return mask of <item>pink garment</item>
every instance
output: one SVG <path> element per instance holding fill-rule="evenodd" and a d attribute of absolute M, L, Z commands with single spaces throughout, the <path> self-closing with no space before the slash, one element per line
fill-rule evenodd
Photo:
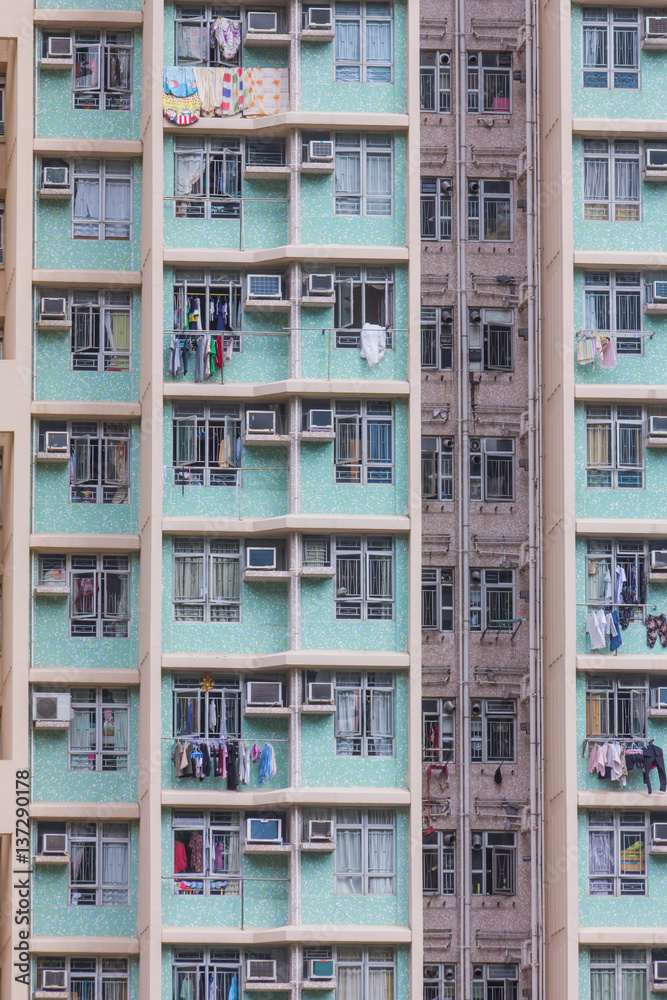
<path fill-rule="evenodd" d="M 597 767 L 597 763 L 599 754 L 599 746 L 595 743 L 590 750 L 588 765 L 588 771 L 591 776 L 594 773 Z"/>
<path fill-rule="evenodd" d="M 225 347 L 225 354 L 224 356 L 227 361 L 231 360 L 233 351 L 234 343 L 234 338 L 230 336 L 227 340 Z"/>
<path fill-rule="evenodd" d="M 223 744 L 221 748 L 221 777 L 226 778 L 227 776 L 227 762 L 228 752 L 226 744 Z"/>
<path fill-rule="evenodd" d="M 602 354 L 601 367 L 605 369 L 612 369 L 617 366 L 617 361 L 615 345 L 613 338 L 609 338 L 602 341 Z"/>
<path fill-rule="evenodd" d="M 606 743 L 599 746 L 596 767 L 599 775 L 604 776 L 608 760 L 608 754 L 609 744 Z"/>

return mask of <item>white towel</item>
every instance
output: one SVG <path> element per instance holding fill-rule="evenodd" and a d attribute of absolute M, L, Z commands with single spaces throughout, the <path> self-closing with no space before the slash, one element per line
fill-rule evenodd
<path fill-rule="evenodd" d="M 365 323 L 361 329 L 360 340 L 361 345 L 360 356 L 366 359 L 369 365 L 372 366 L 379 363 L 384 356 L 386 348 L 386 329 L 381 326 L 373 324 Z"/>

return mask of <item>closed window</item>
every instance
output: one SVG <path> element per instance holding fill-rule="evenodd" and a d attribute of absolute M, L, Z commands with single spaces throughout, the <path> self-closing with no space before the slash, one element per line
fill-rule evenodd
<path fill-rule="evenodd" d="M 393 328 L 394 277 L 393 268 L 379 267 L 352 267 L 345 266 L 336 268 L 334 320 L 336 327 L 336 348 L 360 349 L 361 329 L 367 324 L 383 327 L 386 332 L 386 348 L 393 348 Z"/>
<path fill-rule="evenodd" d="M 68 584 L 70 593 L 69 608 L 69 631 L 71 637 L 112 638 L 126 638 L 129 633 L 130 612 L 129 607 L 130 572 L 129 557 L 113 555 L 73 555 L 40 555 L 38 563 L 38 580 L 40 584 L 57 585 Z"/>
<path fill-rule="evenodd" d="M 588 812 L 588 891 L 591 896 L 643 896 L 647 895 L 646 860 L 646 818 L 644 812 L 593 810 Z"/>
<path fill-rule="evenodd" d="M 451 111 L 451 53 L 447 51 L 424 50 L 420 51 L 420 110 L 444 113 Z"/>
<path fill-rule="evenodd" d="M 174 877 L 171 889 L 175 895 L 217 896 L 228 895 L 239 895 L 241 866 L 239 813 L 224 811 L 173 810 L 172 815 L 172 860 Z"/>
<path fill-rule="evenodd" d="M 336 672 L 335 685 L 335 701 L 336 705 L 335 728 L 336 756 L 386 757 L 395 755 L 395 686 L 393 673 L 386 671 Z"/>
<path fill-rule="evenodd" d="M 648 1000 L 649 974 L 646 949 L 625 948 L 591 948 L 589 954 L 590 1000 Z"/>
<path fill-rule="evenodd" d="M 640 221 L 641 210 L 640 148 L 637 140 L 616 140 L 611 142 L 600 139 L 584 139 L 583 150 L 584 219 L 592 221 Z"/>
<path fill-rule="evenodd" d="M 644 542 L 630 539 L 591 539 L 587 541 L 586 560 L 586 601 L 591 604 L 629 606 L 629 620 L 638 620 L 643 617 L 642 613 L 646 600 L 646 547 Z M 665 548 L 662 543 L 655 543 L 655 549 Z M 634 611 L 633 605 L 642 605 Z"/>
<path fill-rule="evenodd" d="M 423 567 L 422 572 L 422 630 L 453 631 L 454 609 L 454 569 Z"/>
<path fill-rule="evenodd" d="M 470 625 L 471 631 L 489 630 L 494 631 L 512 631 L 515 625 L 514 616 L 514 570 L 472 569 L 470 573 Z"/>
<path fill-rule="evenodd" d="M 644 486 L 643 476 L 644 454 L 643 442 L 644 432 L 644 411 L 641 406 L 588 404 L 586 408 L 586 453 L 587 487 L 635 488 Z"/>
<path fill-rule="evenodd" d="M 221 66 L 225 65 L 234 66 L 240 64 L 241 46 L 231 45 L 226 56 L 218 40 L 218 35 L 223 36 L 215 31 L 219 17 L 226 17 L 238 26 L 240 43 L 241 29 L 241 16 L 238 10 L 228 12 L 209 3 L 196 6 L 178 5 L 175 10 L 174 30 L 175 40 L 175 65 Z"/>
<path fill-rule="evenodd" d="M 394 616 L 393 556 L 393 539 L 389 536 L 337 536 L 335 542 L 336 561 L 335 596 L 337 619 L 375 620 L 392 620 Z"/>
<path fill-rule="evenodd" d="M 510 181 L 492 180 L 468 180 L 468 239 L 472 241 L 512 241 L 512 186 Z"/>
<path fill-rule="evenodd" d="M 133 41 L 132 33 L 125 31 L 92 31 L 87 29 L 76 31 L 74 39 L 74 56 L 73 107 L 80 110 L 131 110 Z"/>
<path fill-rule="evenodd" d="M 518 971 L 516 965 L 508 964 L 473 965 L 472 1000 L 518 1000 Z"/>
<path fill-rule="evenodd" d="M 241 598 L 240 565 L 240 547 L 238 539 L 189 537 L 177 537 L 173 539 L 174 562 L 173 567 L 173 601 L 175 621 L 219 622 L 239 622 Z"/>
<path fill-rule="evenodd" d="M 132 208 L 132 160 L 123 159 L 102 161 L 90 159 L 75 160 L 73 169 L 72 234 L 74 239 L 117 240 L 129 240 L 131 236 Z"/>
<path fill-rule="evenodd" d="M 588 88 L 604 88 L 635 89 L 639 88 L 639 35 L 638 12 L 636 8 L 582 7 L 582 45 L 583 87 Z"/>
<path fill-rule="evenodd" d="M 174 213 L 176 218 L 222 219 L 227 218 L 239 218 L 242 187 L 242 156 L 240 140 L 214 137 L 195 139 L 177 137 L 174 142 Z"/>
<path fill-rule="evenodd" d="M 452 184 L 451 179 L 436 178 L 421 178 L 421 238 L 427 240 L 447 241 L 452 239 Z"/>
<path fill-rule="evenodd" d="M 453 367 L 453 309 L 449 307 L 421 307 L 421 343 L 422 369 L 447 370 Z"/>
<path fill-rule="evenodd" d="M 344 132 L 335 134 L 335 168 L 334 177 L 335 215 L 389 216 L 393 214 L 393 139 L 390 133 L 363 133 Z"/>
<path fill-rule="evenodd" d="M 494 763 L 506 761 L 514 761 L 516 757 L 516 702 L 511 699 L 474 699 L 471 704 L 470 739 L 470 755 L 472 761 L 484 763 Z"/>
<path fill-rule="evenodd" d="M 618 353 L 629 354 L 642 354 L 643 340 L 638 334 L 643 329 L 643 318 L 641 280 L 640 272 L 619 271 L 615 272 L 597 272 L 587 271 L 584 275 L 584 309 L 586 330 L 596 333 L 607 331 L 616 334 L 628 333 L 628 336 L 616 335 L 616 349 Z"/>
<path fill-rule="evenodd" d="M 125 823 L 82 822 L 69 824 L 68 834 L 69 872 L 69 905 L 84 906 L 125 906 L 129 904 L 129 856 L 130 838 L 129 825 Z"/>
<path fill-rule="evenodd" d="M 470 438 L 470 500 L 493 501 L 514 500 L 514 463 L 515 441 L 510 438 Z"/>
<path fill-rule="evenodd" d="M 514 368 L 513 347 L 513 311 L 504 309 L 472 308 L 468 311 L 469 323 L 469 365 L 471 370 L 486 371 L 511 372 Z"/>
<path fill-rule="evenodd" d="M 589 674 L 586 680 L 586 732 L 588 738 L 644 738 L 646 733 L 647 692 L 645 676 L 630 674 L 613 676 Z"/>
<path fill-rule="evenodd" d="M 393 13 L 392 4 L 383 0 L 339 0 L 335 5 L 335 80 L 339 82 L 392 83 L 393 54 L 392 49 Z"/>
<path fill-rule="evenodd" d="M 473 895 L 515 895 L 517 890 L 516 885 L 516 833 L 483 831 L 471 833 L 471 861 L 472 891 Z"/>
<path fill-rule="evenodd" d="M 429 963 L 424 965 L 423 972 L 423 1000 L 456 1000 L 457 996 L 456 987 L 456 967 L 451 965 L 435 964 Z"/>
<path fill-rule="evenodd" d="M 238 404 L 194 403 L 175 403 L 173 407 L 173 485 L 204 486 L 238 486 L 239 481 L 242 451 L 241 444 L 241 416 Z"/>
<path fill-rule="evenodd" d="M 128 770 L 129 733 L 129 707 L 128 690 L 124 688 L 73 688 L 71 692 L 72 717 L 69 729 L 69 769 L 75 771 L 114 772 Z"/>
<path fill-rule="evenodd" d="M 353 808 L 338 808 L 335 813 L 335 889 L 337 894 L 346 895 L 351 894 L 386 895 L 396 893 L 396 882 L 395 812 L 391 809 L 376 809 L 364 810 Z"/>
<path fill-rule="evenodd" d="M 433 895 L 453 895 L 455 891 L 455 834 L 451 832 L 438 831 L 423 834 L 422 845 L 423 889 L 424 894 Z"/>
<path fill-rule="evenodd" d="M 173 715 L 172 720 L 172 735 L 176 738 L 187 736 L 202 739 L 213 739 L 221 737 L 241 738 L 241 692 L 238 678 L 214 676 L 204 686 L 201 678 L 175 675 L 172 682 Z"/>
<path fill-rule="evenodd" d="M 467 52 L 467 107 L 469 112 L 478 113 L 511 113 L 511 90 L 512 52 Z"/>
<path fill-rule="evenodd" d="M 422 734 L 423 760 L 428 762 L 447 763 L 453 759 L 455 748 L 455 733 L 454 722 L 455 704 L 453 700 L 442 698 L 423 698 L 422 703 Z"/>
<path fill-rule="evenodd" d="M 335 401 L 335 444 L 334 459 L 336 483 L 376 484 L 380 483 L 389 484 L 393 481 L 393 414 L 391 401 L 376 400 L 367 402 Z"/>
<path fill-rule="evenodd" d="M 45 983 L 44 971 L 62 970 L 66 973 L 67 989 L 72 1000 L 129 1000 L 129 962 L 127 958 L 113 957 L 87 957 L 39 956 L 37 960 L 37 989 L 42 988 Z"/>

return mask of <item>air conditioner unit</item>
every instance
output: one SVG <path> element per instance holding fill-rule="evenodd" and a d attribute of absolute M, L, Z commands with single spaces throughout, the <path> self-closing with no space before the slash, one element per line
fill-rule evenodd
<path fill-rule="evenodd" d="M 33 692 L 33 721 L 61 722 L 69 721 L 71 717 L 71 694 L 62 692 L 55 693 L 45 692 Z"/>
<path fill-rule="evenodd" d="M 67 298 L 42 297 L 40 303 L 40 319 L 52 319 L 65 320 L 67 313 Z"/>
<path fill-rule="evenodd" d="M 65 969 L 49 969 L 43 968 L 41 976 L 41 985 L 43 990 L 56 990 L 63 991 L 67 989 L 67 974 Z"/>
<path fill-rule="evenodd" d="M 277 964 L 275 960 L 266 960 L 250 959 L 246 961 L 246 980 L 251 981 L 256 981 L 275 982 L 277 977 Z"/>
<path fill-rule="evenodd" d="M 277 12 L 247 12 L 247 33 L 277 33 Z"/>
<path fill-rule="evenodd" d="M 667 16 L 645 16 L 645 35 L 648 37 L 653 37 L 667 35 Z"/>
<path fill-rule="evenodd" d="M 645 148 L 645 160 L 647 170 L 656 169 L 663 170 L 667 169 L 667 148 Z"/>
<path fill-rule="evenodd" d="M 282 280 L 280 275 L 264 274 L 249 274 L 247 277 L 247 297 L 250 299 L 269 299 L 271 298 L 280 299 L 282 295 Z"/>
<path fill-rule="evenodd" d="M 667 436 L 667 417 L 663 416 L 651 416 L 649 419 L 649 436 Z"/>
<path fill-rule="evenodd" d="M 331 980 L 334 976 L 334 966 L 333 959 L 310 959 L 308 965 L 308 976 L 309 980 Z"/>
<path fill-rule="evenodd" d="M 67 431 L 47 431 L 45 434 L 45 451 L 48 453 L 59 453 L 63 454 L 69 452 L 69 435 Z"/>
<path fill-rule="evenodd" d="M 246 547 L 246 568 L 260 570 L 276 570 L 276 558 L 277 552 L 275 547 Z"/>
<path fill-rule="evenodd" d="M 42 836 L 42 854 L 62 855 L 67 853 L 67 839 L 66 834 L 47 833 Z"/>
<path fill-rule="evenodd" d="M 667 709 L 667 687 L 659 687 L 655 688 L 651 688 L 651 707 L 657 709 Z"/>
<path fill-rule="evenodd" d="M 662 823 L 653 823 L 651 829 L 651 843 L 657 845 L 667 845 L 667 823 Z"/>
<path fill-rule="evenodd" d="M 250 410 L 246 412 L 246 425 L 248 434 L 276 434 L 276 415 L 275 411 L 269 410 L 260 411 Z"/>
<path fill-rule="evenodd" d="M 42 187 L 47 188 L 67 188 L 69 185 L 69 166 L 44 166 L 42 173 Z"/>
<path fill-rule="evenodd" d="M 71 36 L 57 37 L 48 37 L 47 50 L 47 54 L 48 58 L 65 59 L 71 59 L 73 50 L 72 45 L 72 40 Z"/>
<path fill-rule="evenodd" d="M 333 431 L 333 411 L 330 409 L 313 409 L 308 412 L 308 430 L 313 431 Z"/>
<path fill-rule="evenodd" d="M 332 27 L 332 15 L 330 7 L 311 7 L 308 11 L 308 29 L 325 29 Z"/>
<path fill-rule="evenodd" d="M 653 982 L 658 983 L 667 982 L 667 961 L 655 961 L 653 964 Z"/>
<path fill-rule="evenodd" d="M 249 843 L 273 843 L 282 844 L 282 819 L 250 818 L 246 820 L 246 841 Z"/>
<path fill-rule="evenodd" d="M 653 300 L 657 302 L 667 302 L 667 281 L 654 281 L 652 286 L 653 290 Z"/>
<path fill-rule="evenodd" d="M 310 820 L 308 826 L 308 833 L 309 841 L 331 841 L 333 837 L 333 822 L 329 820 Z"/>
<path fill-rule="evenodd" d="M 332 141 L 325 140 L 309 141 L 308 151 L 309 161 L 332 161 L 334 156 L 334 145 Z"/>
<path fill-rule="evenodd" d="M 334 278 L 333 274 L 312 273 L 308 275 L 308 293 L 318 295 L 331 295 L 334 291 Z"/>
<path fill-rule="evenodd" d="M 667 572 L 667 550 L 654 550 L 650 552 L 651 570 L 661 572 Z"/>
<path fill-rule="evenodd" d="M 332 704 L 334 701 L 334 687 L 333 683 L 325 682 L 312 682 L 308 684 L 308 702 L 312 704 Z"/>
<path fill-rule="evenodd" d="M 275 706 L 280 707 L 283 705 L 282 682 L 264 681 L 248 681 L 246 687 L 246 698 L 248 706 Z"/>

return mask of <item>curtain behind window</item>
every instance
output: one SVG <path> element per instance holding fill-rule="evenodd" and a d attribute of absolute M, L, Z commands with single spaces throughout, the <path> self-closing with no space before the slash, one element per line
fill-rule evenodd
<path fill-rule="evenodd" d="M 585 27 L 583 34 L 583 63 L 584 67 L 606 68 L 607 62 L 607 32 L 606 28 L 590 27 Z"/>
<path fill-rule="evenodd" d="M 336 61 L 360 61 L 360 25 L 356 22 L 350 22 L 336 21 Z"/>
<path fill-rule="evenodd" d="M 612 970 L 591 970 L 591 1000 L 616 1000 L 615 983 L 615 972 Z"/>
<path fill-rule="evenodd" d="M 362 1000 L 362 971 L 360 967 L 339 967 L 337 979 L 337 994 L 338 1000 Z M 387 995 L 375 996 L 372 1000 L 394 1000 Z"/>
<path fill-rule="evenodd" d="M 393 1000 L 394 994 L 394 974 L 392 969 L 382 969 L 370 968 L 368 980 L 369 984 L 369 996 L 368 1000 Z"/>
<path fill-rule="evenodd" d="M 584 159 L 584 196 L 585 200 L 608 200 L 609 195 L 608 176 L 608 160 Z"/>
<path fill-rule="evenodd" d="M 391 24 L 387 21 L 382 22 L 367 22 L 366 29 L 366 56 L 368 62 L 390 62 L 391 58 Z"/>
<path fill-rule="evenodd" d="M 617 200 L 628 201 L 639 201 L 639 162 L 636 160 L 621 160 L 615 159 L 615 195 Z"/>

